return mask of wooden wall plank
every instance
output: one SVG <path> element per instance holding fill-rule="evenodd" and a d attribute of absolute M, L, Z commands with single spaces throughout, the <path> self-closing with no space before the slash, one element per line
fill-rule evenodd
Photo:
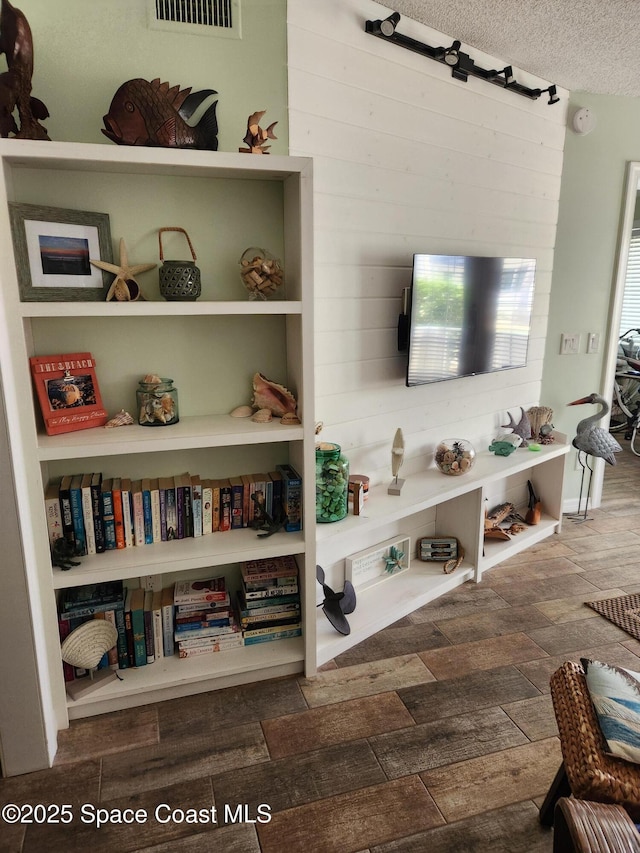
<path fill-rule="evenodd" d="M 290 0 L 288 7 L 290 153 L 314 157 L 315 349 L 316 415 L 324 424 L 322 437 L 341 444 L 353 469 L 369 475 L 373 485 L 390 479 L 390 446 L 397 426 L 402 427 L 407 445 L 403 476 L 431 465 L 434 446 L 445 436 L 464 437 L 483 449 L 507 421 L 507 412 L 540 403 L 540 392 L 557 221 L 568 94 L 559 89 L 562 102 L 550 108 L 544 97 L 534 102 L 480 80 L 456 81 L 445 66 L 365 34 L 364 21 L 388 16 L 390 10 L 370 0 Z M 405 386 L 406 355 L 397 351 L 396 333 L 402 290 L 410 284 L 413 252 L 537 258 L 536 291 L 527 367 L 413 388 Z M 453 38 L 403 18 L 402 32 L 430 44 L 449 44 Z M 481 66 L 503 68 L 507 63 L 463 45 Z M 543 89 L 548 84 L 514 68 L 517 80 Z"/>

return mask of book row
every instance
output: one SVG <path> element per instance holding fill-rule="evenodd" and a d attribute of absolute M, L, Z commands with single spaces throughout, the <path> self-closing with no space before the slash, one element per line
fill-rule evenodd
<path fill-rule="evenodd" d="M 140 587 L 126 588 L 121 580 L 62 589 L 58 602 L 60 641 L 64 640 L 74 629 L 88 620 L 96 618 L 107 619 L 117 628 L 117 644 L 105 654 L 99 666 L 120 669 L 145 666 L 174 655 L 184 658 L 302 635 L 302 627 L 297 564 L 292 556 L 252 562 L 241 565 L 241 588 L 233 597 L 226 588 L 225 577 L 214 577 L 207 580 L 181 581 L 154 592 Z M 71 682 L 88 674 L 63 662 L 65 681 Z"/>
<path fill-rule="evenodd" d="M 132 479 L 118 477 L 104 478 L 100 472 L 64 477 L 48 484 L 45 494 L 45 505 L 50 545 L 63 536 L 77 556 L 90 555 L 110 550 L 152 544 L 159 542 L 200 536 L 253 526 L 260 527 L 268 518 L 283 520 L 283 527 L 288 533 L 302 528 L 302 479 L 291 465 L 281 464 L 274 471 L 221 479 L 207 479 L 187 473 L 171 477 Z"/>

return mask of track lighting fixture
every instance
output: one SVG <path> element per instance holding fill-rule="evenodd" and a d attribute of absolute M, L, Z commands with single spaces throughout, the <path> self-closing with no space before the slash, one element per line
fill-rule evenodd
<path fill-rule="evenodd" d="M 443 62 L 451 67 L 455 67 L 458 63 L 460 58 L 459 51 L 462 43 L 458 40 L 455 40 L 451 46 L 443 52 Z"/>
<path fill-rule="evenodd" d="M 557 94 L 555 85 L 551 85 L 547 90 L 549 94 L 549 98 L 548 103 L 550 105 L 557 103 L 560 99 Z"/>
<path fill-rule="evenodd" d="M 512 66 L 506 66 L 500 73 L 504 76 L 505 80 L 504 87 L 511 85 L 515 80 L 513 73 Z"/>
<path fill-rule="evenodd" d="M 389 37 L 393 35 L 401 17 L 398 12 L 394 12 L 386 19 L 380 22 L 380 31 L 385 37 Z"/>
<path fill-rule="evenodd" d="M 385 20 L 365 21 L 365 31 L 372 35 L 392 42 L 412 51 L 445 64 L 451 68 L 452 77 L 466 82 L 469 75 L 480 78 L 533 100 L 545 93 L 549 94 L 548 105 L 561 101 L 554 84 L 545 89 L 532 89 L 517 82 L 514 77 L 512 66 L 507 66 L 500 71 L 484 69 L 476 65 L 469 55 L 461 51 L 461 42 L 457 39 L 448 47 L 441 46 L 433 47 L 396 32 L 401 18 L 399 12 L 394 12 Z"/>

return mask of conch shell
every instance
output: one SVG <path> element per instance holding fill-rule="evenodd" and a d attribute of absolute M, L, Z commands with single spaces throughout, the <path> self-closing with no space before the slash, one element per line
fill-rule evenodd
<path fill-rule="evenodd" d="M 252 403 L 253 407 L 259 409 L 269 409 L 273 415 L 281 417 L 288 412 L 295 413 L 297 406 L 297 402 L 292 393 L 283 386 L 268 379 L 262 373 L 256 373 L 253 378 L 253 383 L 254 395 Z"/>

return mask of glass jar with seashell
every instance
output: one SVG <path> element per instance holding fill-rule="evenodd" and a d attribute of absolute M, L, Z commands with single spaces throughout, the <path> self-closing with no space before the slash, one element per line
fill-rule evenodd
<path fill-rule="evenodd" d="M 438 468 L 442 473 L 454 476 L 459 476 L 469 471 L 475 462 L 476 452 L 470 442 L 464 439 L 443 439 L 437 446 L 434 455 L 435 462 Z"/>
<path fill-rule="evenodd" d="M 154 374 L 149 374 L 139 381 L 139 386 L 136 392 L 138 415 L 138 423 L 143 426 L 162 426 L 174 424 L 179 421 L 178 392 L 173 383 L 173 379 L 160 377 Z"/>

